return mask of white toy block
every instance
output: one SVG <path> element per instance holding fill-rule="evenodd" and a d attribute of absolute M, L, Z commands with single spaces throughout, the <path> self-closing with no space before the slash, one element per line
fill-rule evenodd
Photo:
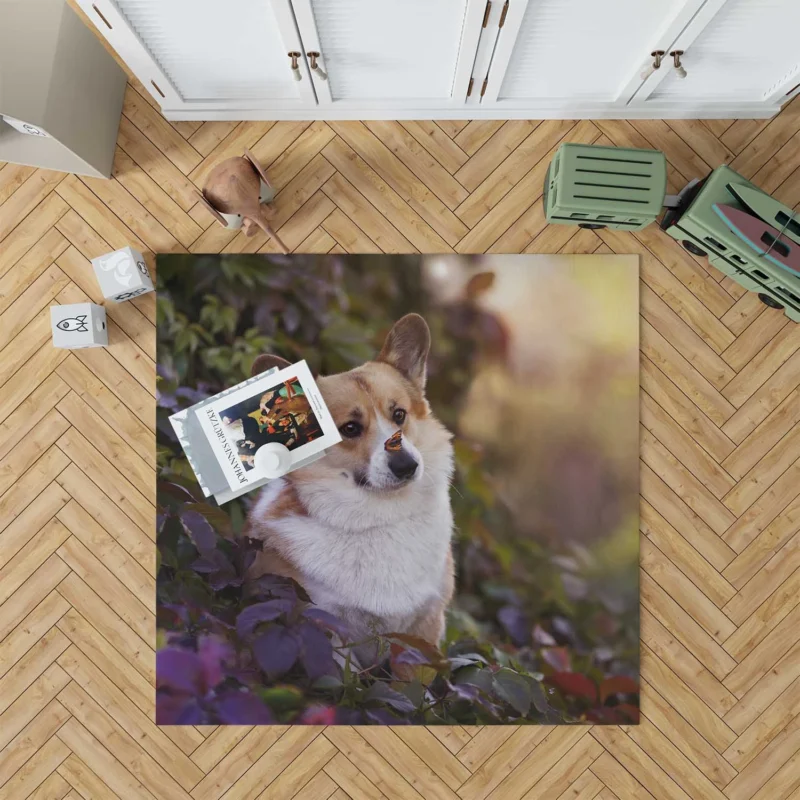
<path fill-rule="evenodd" d="M 129 246 L 101 256 L 91 260 L 104 298 L 119 302 L 131 299 L 145 293 L 153 291 L 154 287 L 143 255 Z"/>
<path fill-rule="evenodd" d="M 108 346 L 108 337 L 105 308 L 92 303 L 87 302 L 68 305 L 56 305 L 50 307 L 53 347 L 67 349 Z"/>

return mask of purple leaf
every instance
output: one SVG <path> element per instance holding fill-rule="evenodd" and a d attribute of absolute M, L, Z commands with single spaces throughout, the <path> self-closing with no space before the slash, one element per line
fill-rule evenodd
<path fill-rule="evenodd" d="M 346 638 L 349 634 L 348 626 L 341 620 L 332 614 L 317 607 L 312 607 L 303 611 L 303 616 L 322 627 L 332 630 L 341 636 Z"/>
<path fill-rule="evenodd" d="M 176 389 L 175 393 L 176 397 L 180 397 L 189 400 L 191 404 L 197 403 L 207 398 L 209 393 L 208 391 L 200 391 L 200 390 L 185 386 L 181 386 Z"/>
<path fill-rule="evenodd" d="M 201 556 L 190 565 L 194 571 L 202 574 L 219 572 L 220 566 L 214 557 L 214 555 L 220 551 L 211 551 L 206 554 Z M 224 554 L 220 553 L 224 557 Z"/>
<path fill-rule="evenodd" d="M 430 663 L 429 659 L 418 649 L 411 647 L 405 647 L 394 659 L 394 663 L 403 664 L 417 665 Z"/>
<path fill-rule="evenodd" d="M 530 622 L 522 611 L 517 606 L 507 605 L 500 609 L 497 615 L 498 619 L 505 629 L 516 645 L 521 646 L 527 643 L 530 638 Z"/>
<path fill-rule="evenodd" d="M 364 714 L 362 710 L 339 707 L 336 709 L 335 724 L 340 725 L 360 725 L 364 724 Z"/>
<path fill-rule="evenodd" d="M 538 624 L 535 624 L 533 631 L 533 639 L 536 644 L 543 646 L 555 646 L 557 643 L 551 634 L 546 631 Z"/>
<path fill-rule="evenodd" d="M 541 655 L 544 661 L 558 671 L 569 671 L 571 668 L 571 663 L 569 651 L 564 647 L 553 647 L 551 648 L 546 648 L 541 651 Z"/>
<path fill-rule="evenodd" d="M 335 664 L 333 660 L 333 650 L 331 642 L 323 631 L 312 623 L 304 623 L 296 629 L 302 639 L 302 647 L 301 660 L 308 676 L 313 680 L 330 673 Z"/>
<path fill-rule="evenodd" d="M 243 579 L 236 576 L 234 572 L 219 571 L 210 575 L 209 578 L 209 585 L 213 590 L 218 591 L 229 586 L 241 586 L 243 582 Z"/>
<path fill-rule="evenodd" d="M 217 535 L 230 539 L 231 537 L 231 521 L 229 515 L 221 509 L 202 502 L 194 502 L 192 503 L 186 503 L 183 513 L 196 512 L 200 514 L 212 527 Z"/>
<path fill-rule="evenodd" d="M 196 698 L 183 694 L 173 695 L 162 692 L 158 692 L 156 699 L 156 725 L 189 725 L 200 724 L 204 722 L 204 716 Z"/>
<path fill-rule="evenodd" d="M 234 655 L 231 647 L 226 641 L 215 636 L 201 636 L 198 643 L 198 655 L 201 662 L 205 684 L 206 688 L 213 688 L 224 680 L 223 664 L 232 660 Z"/>
<path fill-rule="evenodd" d="M 219 719 L 222 724 L 239 725 L 260 725 L 273 723 L 273 718 L 268 708 L 259 697 L 248 691 L 228 691 L 220 695 L 217 702 L 217 710 Z"/>
<path fill-rule="evenodd" d="M 196 511 L 184 511 L 181 517 L 181 521 L 187 533 L 199 551 L 203 553 L 214 549 L 216 544 L 216 535 L 214 530 L 202 514 Z"/>
<path fill-rule="evenodd" d="M 551 624 L 554 632 L 568 642 L 573 643 L 576 641 L 577 637 L 572 623 L 567 619 L 563 617 L 553 617 Z"/>
<path fill-rule="evenodd" d="M 192 567 L 195 571 L 208 574 L 208 581 L 211 588 L 217 591 L 230 585 L 237 586 L 242 585 L 242 579 L 237 575 L 236 571 L 226 555 L 222 551 L 214 549 L 204 553 L 197 561 L 193 562 Z"/>
<path fill-rule="evenodd" d="M 476 700 L 480 694 L 480 690 L 475 686 L 467 684 L 454 684 L 448 683 L 449 688 L 454 695 L 460 699 L 471 701 Z"/>
<path fill-rule="evenodd" d="M 174 395 L 174 394 L 157 391 L 156 397 L 158 406 L 166 408 L 173 412 L 177 412 L 180 408 Z"/>
<path fill-rule="evenodd" d="M 160 481 L 157 486 L 157 492 L 171 495 L 182 501 L 188 501 L 195 502 L 195 498 L 188 489 L 178 484 L 167 481 Z"/>
<path fill-rule="evenodd" d="M 290 599 L 296 602 L 297 594 L 293 582 L 289 578 L 268 574 L 250 582 L 249 586 L 251 594 L 270 594 L 276 597 Z"/>
<path fill-rule="evenodd" d="M 291 611 L 294 605 L 292 601 L 287 599 L 274 599 L 249 606 L 239 613 L 236 621 L 237 633 L 241 639 L 249 637 L 260 623 L 272 621 L 282 614 Z"/>
<path fill-rule="evenodd" d="M 252 647 L 253 653 L 261 669 L 271 678 L 278 676 L 288 671 L 294 664 L 299 654 L 300 646 L 298 639 L 292 632 L 281 626 L 275 625 L 254 640 Z"/>
<path fill-rule="evenodd" d="M 242 558 L 241 567 L 241 573 L 246 574 L 254 562 L 257 556 L 257 552 L 254 550 L 247 550 Z"/>
<path fill-rule="evenodd" d="M 202 663 L 198 655 L 190 651 L 172 647 L 167 647 L 157 652 L 156 673 L 158 687 L 169 687 L 175 690 L 193 695 L 204 694 L 204 681 Z"/>

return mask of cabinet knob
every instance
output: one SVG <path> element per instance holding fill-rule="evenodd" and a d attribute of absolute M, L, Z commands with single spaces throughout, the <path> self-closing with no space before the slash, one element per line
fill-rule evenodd
<path fill-rule="evenodd" d="M 327 81 L 328 77 L 326 72 L 317 64 L 317 59 L 321 57 L 320 53 L 315 51 L 311 51 L 306 54 L 310 61 L 310 70 L 314 73 L 323 81 Z"/>
<path fill-rule="evenodd" d="M 651 76 L 654 72 L 660 68 L 665 51 L 657 50 L 651 53 L 651 57 L 653 58 L 653 62 L 648 64 L 647 66 L 640 74 L 641 79 L 645 80 Z"/>
<path fill-rule="evenodd" d="M 674 67 L 678 78 L 683 79 L 687 77 L 687 72 L 681 62 L 681 57 L 685 52 L 682 50 L 673 50 L 669 55 L 673 57 Z"/>
<path fill-rule="evenodd" d="M 288 54 L 291 60 L 291 68 L 294 81 L 302 81 L 302 75 L 300 71 L 298 59 L 303 55 L 299 52 L 295 51 L 290 51 Z"/>

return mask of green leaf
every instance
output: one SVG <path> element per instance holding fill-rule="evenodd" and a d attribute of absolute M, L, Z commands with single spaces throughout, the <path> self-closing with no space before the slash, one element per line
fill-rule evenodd
<path fill-rule="evenodd" d="M 493 687 L 493 673 L 489 670 L 476 667 L 465 667 L 457 670 L 454 674 L 453 682 L 457 684 L 466 684 L 473 685 L 486 692 L 490 692 Z"/>
<path fill-rule="evenodd" d="M 331 675 L 323 675 L 314 681 L 311 688 L 321 691 L 331 691 L 343 689 L 343 682 L 338 677 Z"/>
<path fill-rule="evenodd" d="M 550 708 L 545 694 L 540 682 L 532 677 L 528 677 L 529 685 L 531 692 L 532 703 L 537 711 L 541 713 L 546 713 Z"/>
<path fill-rule="evenodd" d="M 502 669 L 493 676 L 493 685 L 496 692 L 500 697 L 511 705 L 522 717 L 528 714 L 532 700 L 531 687 L 525 677 L 507 669 Z"/>
<path fill-rule="evenodd" d="M 376 701 L 387 705 L 401 712 L 413 712 L 415 709 L 415 705 L 409 698 L 381 682 L 375 682 L 369 689 L 364 696 L 364 700 L 369 701 Z"/>
<path fill-rule="evenodd" d="M 402 693 L 411 700 L 415 707 L 419 708 L 423 703 L 425 695 L 425 688 L 419 680 L 413 680 L 401 688 Z"/>
<path fill-rule="evenodd" d="M 305 699 L 302 691 L 297 687 L 286 685 L 279 685 L 274 687 L 260 689 L 258 692 L 261 697 L 270 707 L 274 711 L 278 713 L 301 708 L 305 705 Z"/>

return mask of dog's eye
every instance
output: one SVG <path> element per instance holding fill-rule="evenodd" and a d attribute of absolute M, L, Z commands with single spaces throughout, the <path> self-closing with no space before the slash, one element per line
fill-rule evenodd
<path fill-rule="evenodd" d="M 405 422 L 407 416 L 407 412 L 401 408 L 396 408 L 393 413 L 393 419 L 396 424 L 401 425 Z"/>
<path fill-rule="evenodd" d="M 362 427 L 360 423 L 351 421 L 342 425 L 339 429 L 340 433 L 346 438 L 354 438 L 359 436 L 362 431 Z"/>

